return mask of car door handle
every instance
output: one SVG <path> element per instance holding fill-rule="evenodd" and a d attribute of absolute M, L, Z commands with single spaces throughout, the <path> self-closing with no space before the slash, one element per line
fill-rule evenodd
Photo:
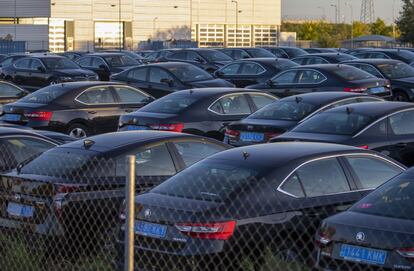
<path fill-rule="evenodd" d="M 89 114 L 96 114 L 98 112 L 96 111 L 88 111 Z"/>
<path fill-rule="evenodd" d="M 400 143 L 395 144 L 395 146 L 399 148 L 403 148 L 407 147 L 408 144 L 403 142 Z"/>

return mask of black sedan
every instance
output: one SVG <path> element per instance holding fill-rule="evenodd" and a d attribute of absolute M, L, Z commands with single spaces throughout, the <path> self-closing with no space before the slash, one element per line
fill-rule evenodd
<path fill-rule="evenodd" d="M 269 51 L 265 49 L 261 48 L 225 48 L 221 49 L 216 49 L 226 54 L 235 60 L 250 58 L 275 58 L 276 56 Z"/>
<path fill-rule="evenodd" d="M 266 82 L 268 80 L 273 77 L 277 74 L 282 71 L 299 65 L 287 59 L 269 58 L 251 58 L 247 59 L 235 61 L 223 67 L 215 72 L 216 77 L 222 78 L 234 84 L 238 87 L 242 88 L 247 86 Z"/>
<path fill-rule="evenodd" d="M 279 47 L 265 47 L 263 48 L 269 51 L 274 55 L 279 58 L 284 58 L 291 59 L 299 56 L 308 54 L 306 51 L 300 48 L 296 47 L 281 46 Z"/>
<path fill-rule="evenodd" d="M 267 142 L 270 139 L 288 131 L 304 121 L 317 114 L 335 107 L 350 104 L 364 102 L 374 102 L 383 101 L 383 99 L 377 97 L 364 94 L 341 92 L 332 92 L 326 93 L 318 92 L 287 97 L 274 102 L 257 111 L 246 118 L 236 122 L 230 123 L 226 128 L 225 137 L 224 142 L 228 143 L 234 146 L 248 145 Z"/>
<path fill-rule="evenodd" d="M 401 61 L 407 63 L 405 64 L 410 64 L 414 63 L 414 53 L 406 50 L 394 49 L 373 49 L 371 50 L 367 50 L 354 55 L 356 57 L 363 59 L 374 59 L 372 58 L 381 59 L 392 59 Z"/>
<path fill-rule="evenodd" d="M 394 100 L 407 102 L 410 101 L 414 101 L 414 68 L 409 65 L 397 60 L 381 59 L 361 59 L 345 62 L 344 64 L 356 67 L 373 75 L 380 78 L 384 78 L 390 81 Z"/>
<path fill-rule="evenodd" d="M 141 63 L 130 57 L 122 53 L 95 53 L 86 55 L 77 59 L 76 61 L 82 68 L 90 70 L 96 73 L 101 81 L 109 81 L 110 76 L 128 69 L 132 67 L 139 66 Z"/>
<path fill-rule="evenodd" d="M 4 79 L 5 76 L 3 72 L 3 68 L 8 66 L 12 64 L 17 60 L 23 58 L 27 56 L 26 54 L 15 54 L 13 55 L 7 56 L 7 57 L 0 61 L 0 79 Z"/>
<path fill-rule="evenodd" d="M 119 130 L 162 130 L 180 132 L 202 135 L 223 141 L 225 126 L 231 122 L 239 120 L 247 116 L 266 105 L 276 100 L 274 96 L 256 91 L 248 91 L 244 89 L 214 88 L 209 89 L 194 89 L 177 92 L 161 98 L 133 113 L 121 116 L 119 122 Z"/>
<path fill-rule="evenodd" d="M 2 105 L 14 102 L 23 97 L 31 93 L 9 82 L 0 80 L 0 117 L 2 113 Z"/>
<path fill-rule="evenodd" d="M 414 217 L 412 209 L 414 202 L 414 169 L 410 169 L 394 178 L 358 202 L 347 211 L 324 220 L 316 236 L 316 240 L 319 245 L 318 256 L 318 266 L 324 270 L 338 271 L 343 270 L 414 270 L 413 256 L 414 246 Z M 367 173 L 363 171 L 359 172 L 363 175 Z M 367 174 L 367 178 L 373 179 Z"/>
<path fill-rule="evenodd" d="M 36 156 L 60 144 L 56 141 L 46 136 L 28 130 L 6 127 L 0 127 L 0 172 L 7 172 L 17 167 L 21 163 L 28 159 L 28 158 Z"/>
<path fill-rule="evenodd" d="M 98 80 L 97 76 L 94 72 L 81 68 L 74 62 L 65 57 L 53 55 L 42 54 L 38 55 L 31 55 L 17 60 L 12 64 L 2 68 L 5 80 L 11 81 L 16 84 L 30 90 L 35 90 L 46 86 L 64 82 L 83 81 Z"/>
<path fill-rule="evenodd" d="M 135 252 L 138 268 L 145 270 L 159 270 L 166 266 L 173 270 L 192 270 L 186 264 L 195 270 L 247 270 L 242 268 L 244 261 L 249 260 L 259 271 L 266 250 L 278 255 L 295 255 L 297 260 L 304 260 L 313 249 L 313 239 L 320 221 L 328 216 L 339 212 L 361 198 L 373 189 L 404 171 L 405 167 L 377 153 L 343 145 L 308 143 L 282 143 L 280 144 L 265 144 L 228 150 L 214 155 L 184 170 L 150 191 L 135 198 L 136 210 L 135 219 Z M 119 254 L 122 255 L 124 230 L 120 227 L 118 243 Z M 359 172 L 362 166 L 364 175 L 355 175 L 353 171 Z M 123 257 L 117 258 L 122 268 Z"/>
<path fill-rule="evenodd" d="M 380 96 L 384 98 L 391 97 L 391 92 L 388 80 L 378 78 L 357 68 L 345 65 L 333 64 L 322 64 L 320 65 L 312 65 L 304 67 L 301 66 L 289 69 L 280 73 L 265 83 L 248 86 L 249 89 L 258 89 L 275 94 L 279 97 L 283 97 L 313 92 L 339 91 L 365 93 Z"/>
<path fill-rule="evenodd" d="M 216 87 L 234 87 L 234 85 L 224 79 L 215 78 L 210 74 L 202 69 L 188 63 L 178 62 L 168 62 L 164 63 L 155 63 L 133 68 L 118 74 L 111 76 L 112 81 L 122 82 L 139 88 L 145 91 L 155 97 L 159 98 L 174 92 L 185 89 Z"/>
<path fill-rule="evenodd" d="M 164 57 L 162 61 L 167 61 L 169 62 L 173 61 L 180 62 L 184 62 L 192 64 L 207 71 L 207 72 L 212 73 L 221 67 L 233 61 L 231 57 L 224 53 L 217 50 L 202 48 L 195 48 L 193 49 L 186 49 L 178 50 L 171 52 Z"/>
<path fill-rule="evenodd" d="M 119 213 L 120 207 L 125 195 L 125 187 L 127 172 L 126 155 L 134 155 L 136 159 L 136 192 L 141 193 L 158 184 L 187 167 L 208 156 L 229 148 L 229 146 L 214 140 L 186 134 L 162 132 L 139 132 L 109 133 L 63 145 L 43 153 L 36 158 L 23 164 L 9 174 L 0 176 L 0 183 L 8 185 L 1 186 L 0 203 L 5 209 L 0 214 L 0 228 L 23 232 L 28 226 L 37 237 L 52 240 L 51 246 L 37 247 L 41 250 L 52 246 L 53 250 L 59 249 L 63 252 L 67 248 L 65 240 L 76 250 L 98 246 L 98 241 L 107 240 L 109 231 Z"/>
<path fill-rule="evenodd" d="M 370 149 L 383 153 L 408 166 L 414 166 L 414 106 L 412 103 L 394 102 L 377 102 L 375 103 L 361 103 L 341 106 L 316 115 L 303 122 L 290 131 L 282 135 L 271 140 L 272 142 L 297 141 L 312 141 L 336 143 L 357 146 L 361 148 Z"/>
<path fill-rule="evenodd" d="M 120 115 L 130 112 L 132 112 L 154 100 L 151 96 L 140 90 L 132 87 L 117 83 L 91 82 L 72 82 L 74 83 L 59 84 L 43 88 L 13 103 L 3 106 L 3 121 L 9 123 L 22 125 L 38 129 L 48 130 L 65 133 L 77 138 L 83 138 L 93 134 L 109 132 L 117 130 L 118 119 Z"/>
<path fill-rule="evenodd" d="M 352 60 L 357 58 L 348 54 L 344 54 L 336 52 L 337 53 L 316 53 L 300 56 L 293 59 L 291 60 L 301 65 L 332 64 L 340 63 L 342 62 Z"/>

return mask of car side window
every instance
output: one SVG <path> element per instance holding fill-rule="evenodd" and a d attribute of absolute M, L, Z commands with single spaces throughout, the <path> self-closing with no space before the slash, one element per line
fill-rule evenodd
<path fill-rule="evenodd" d="M 107 87 L 96 87 L 88 90 L 87 90 L 80 95 L 77 99 L 79 101 L 86 104 L 92 104 L 90 105 L 97 104 L 106 104 L 115 103 L 115 100 L 112 94 L 110 89 Z"/>
<path fill-rule="evenodd" d="M 143 94 L 143 93 L 128 87 L 121 87 L 123 86 L 117 87 L 115 86 L 114 88 L 119 97 L 121 103 L 140 103 L 145 102 L 148 98 L 149 97 Z"/>
<path fill-rule="evenodd" d="M 283 185 L 281 188 L 284 192 L 289 193 L 289 194 L 299 198 L 305 197 L 305 195 L 302 186 L 298 177 L 296 173 L 295 173 L 291 175 Z"/>
<path fill-rule="evenodd" d="M 318 57 L 312 57 L 314 58 L 310 58 L 308 61 L 308 65 L 319 64 L 326 64 L 330 63 L 326 60 L 322 58 Z"/>
<path fill-rule="evenodd" d="M 235 51 L 234 49 L 234 58 L 237 59 L 243 59 L 250 58 L 249 54 L 243 50 L 236 49 Z"/>
<path fill-rule="evenodd" d="M 374 67 L 370 65 L 361 64 L 356 68 L 360 68 L 360 69 L 373 75 L 380 78 L 384 78 L 382 74 Z"/>
<path fill-rule="evenodd" d="M 29 69 L 31 60 L 30 58 L 24 58 L 26 59 L 22 59 L 15 62 L 15 66 L 16 68 L 25 69 Z"/>
<path fill-rule="evenodd" d="M 78 62 L 79 66 L 84 67 L 90 67 L 91 65 L 91 57 L 86 57 L 79 59 L 79 61 Z"/>
<path fill-rule="evenodd" d="M 317 84 L 322 82 L 325 78 L 322 74 L 316 71 L 310 70 L 304 70 L 299 72 L 298 81 L 298 83 L 303 84 Z"/>
<path fill-rule="evenodd" d="M 32 59 L 32 61 L 30 65 L 30 69 L 33 70 L 38 70 L 42 68 L 43 66 L 41 62 L 37 59 Z"/>
<path fill-rule="evenodd" d="M 0 97 L 20 97 L 20 96 L 22 92 L 21 90 L 9 84 L 0 82 Z"/>
<path fill-rule="evenodd" d="M 174 80 L 172 76 L 169 73 L 162 69 L 151 67 L 150 70 L 149 80 L 151 83 L 155 83 L 160 84 L 162 79 Z"/>
<path fill-rule="evenodd" d="M 389 59 L 391 58 L 386 55 L 382 53 L 370 53 L 370 58 L 385 59 Z"/>
<path fill-rule="evenodd" d="M 235 75 L 237 74 L 239 69 L 241 65 L 240 63 L 234 63 L 236 64 L 231 64 L 227 66 L 220 70 L 220 72 L 221 72 L 225 75 Z"/>
<path fill-rule="evenodd" d="M 414 134 L 414 127 L 413 123 L 414 117 L 414 111 L 408 111 L 404 112 L 401 112 L 393 115 L 389 117 L 389 121 L 390 123 L 391 129 L 395 135 L 410 135 Z"/>
<path fill-rule="evenodd" d="M 0 65 L 3 67 L 5 67 L 13 63 L 14 59 L 11 57 L 6 59 L 5 59 L 0 62 Z"/>
<path fill-rule="evenodd" d="M 243 63 L 242 66 L 240 73 L 242 75 L 256 75 L 265 72 L 264 68 L 263 68 L 259 65 L 255 63 Z"/>
<path fill-rule="evenodd" d="M 148 68 L 136 68 L 138 69 L 133 69 L 128 72 L 127 74 L 127 78 L 134 80 L 141 81 L 146 81 L 147 77 L 147 74 Z"/>
<path fill-rule="evenodd" d="M 187 52 L 183 51 L 179 52 L 175 52 L 168 56 L 170 57 L 168 58 L 181 60 L 186 60 L 187 58 Z"/>
<path fill-rule="evenodd" d="M 346 159 L 350 165 L 356 176 L 357 176 L 362 189 L 372 189 L 376 188 L 397 175 L 404 171 L 401 168 L 383 160 L 378 159 L 373 157 L 353 156 L 347 156 Z"/>
<path fill-rule="evenodd" d="M 306 197 L 315 197 L 350 191 L 350 187 L 344 172 L 341 166 L 336 158 L 329 158 L 325 159 L 311 162 L 299 168 L 296 173 L 304 190 Z"/>
<path fill-rule="evenodd" d="M 307 61 L 307 58 L 296 58 L 292 60 L 294 62 L 300 65 L 304 65 Z"/>
<path fill-rule="evenodd" d="M 260 109 L 269 104 L 275 101 L 277 99 L 266 95 L 256 94 L 249 94 L 249 95 L 251 98 L 257 109 Z"/>
<path fill-rule="evenodd" d="M 274 82 L 278 84 L 291 84 L 296 82 L 295 77 L 296 79 L 297 71 L 289 71 L 284 73 L 283 73 L 277 77 L 273 79 Z"/>
<path fill-rule="evenodd" d="M 195 142 L 190 141 L 188 142 L 175 142 L 174 144 L 178 152 L 182 158 L 186 167 L 188 167 L 201 160 L 205 158 L 221 151 L 225 150 L 225 148 L 217 145 L 202 143 L 204 142 Z"/>
<path fill-rule="evenodd" d="M 250 114 L 252 113 L 246 98 L 243 94 L 233 94 L 235 95 L 230 95 L 223 97 L 210 107 L 210 111 L 211 110 L 217 113 L 227 115 L 243 115 Z"/>
<path fill-rule="evenodd" d="M 105 65 L 106 66 L 105 62 L 100 58 L 98 57 L 94 57 L 92 58 L 92 62 L 91 66 L 95 68 L 100 68 L 101 65 Z"/>
<path fill-rule="evenodd" d="M 195 52 L 188 51 L 187 54 L 186 59 L 189 61 L 195 62 L 197 58 L 201 58 L 200 59 L 202 58 Z"/>
<path fill-rule="evenodd" d="M 288 56 L 283 50 L 279 49 L 273 49 L 272 52 L 276 57 L 283 58 L 288 58 Z"/>

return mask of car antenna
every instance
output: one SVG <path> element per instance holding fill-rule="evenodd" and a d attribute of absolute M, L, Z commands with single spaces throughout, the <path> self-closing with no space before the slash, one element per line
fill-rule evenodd
<path fill-rule="evenodd" d="M 354 110 L 350 107 L 347 107 L 346 110 L 348 114 L 351 114 L 353 111 Z"/>
<path fill-rule="evenodd" d="M 243 152 L 243 156 L 244 160 L 248 160 L 247 159 L 250 155 L 248 152 L 244 151 Z"/>
<path fill-rule="evenodd" d="M 296 103 L 300 103 L 303 99 L 302 97 L 296 96 L 295 99 Z"/>
<path fill-rule="evenodd" d="M 88 149 L 96 143 L 92 140 L 86 139 L 85 139 L 83 143 L 84 143 L 84 148 L 87 149 Z"/>

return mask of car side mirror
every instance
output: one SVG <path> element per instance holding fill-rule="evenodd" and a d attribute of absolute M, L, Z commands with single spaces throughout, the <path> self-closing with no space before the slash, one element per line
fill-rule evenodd
<path fill-rule="evenodd" d="M 172 85 L 173 87 L 173 81 L 172 79 L 164 78 L 160 80 L 161 83 L 166 84 L 171 87 Z"/>
<path fill-rule="evenodd" d="M 40 72 L 45 73 L 46 71 L 47 70 L 43 67 L 40 66 L 36 69 Z"/>
<path fill-rule="evenodd" d="M 204 63 L 204 60 L 202 58 L 198 57 L 197 56 L 194 60 L 197 62 L 202 63 Z"/>
<path fill-rule="evenodd" d="M 224 73 L 221 71 L 217 71 L 213 74 L 217 77 L 220 78 L 224 76 Z"/>
<path fill-rule="evenodd" d="M 272 86 L 276 85 L 276 83 L 270 79 L 266 81 L 266 83 L 268 86 Z"/>

